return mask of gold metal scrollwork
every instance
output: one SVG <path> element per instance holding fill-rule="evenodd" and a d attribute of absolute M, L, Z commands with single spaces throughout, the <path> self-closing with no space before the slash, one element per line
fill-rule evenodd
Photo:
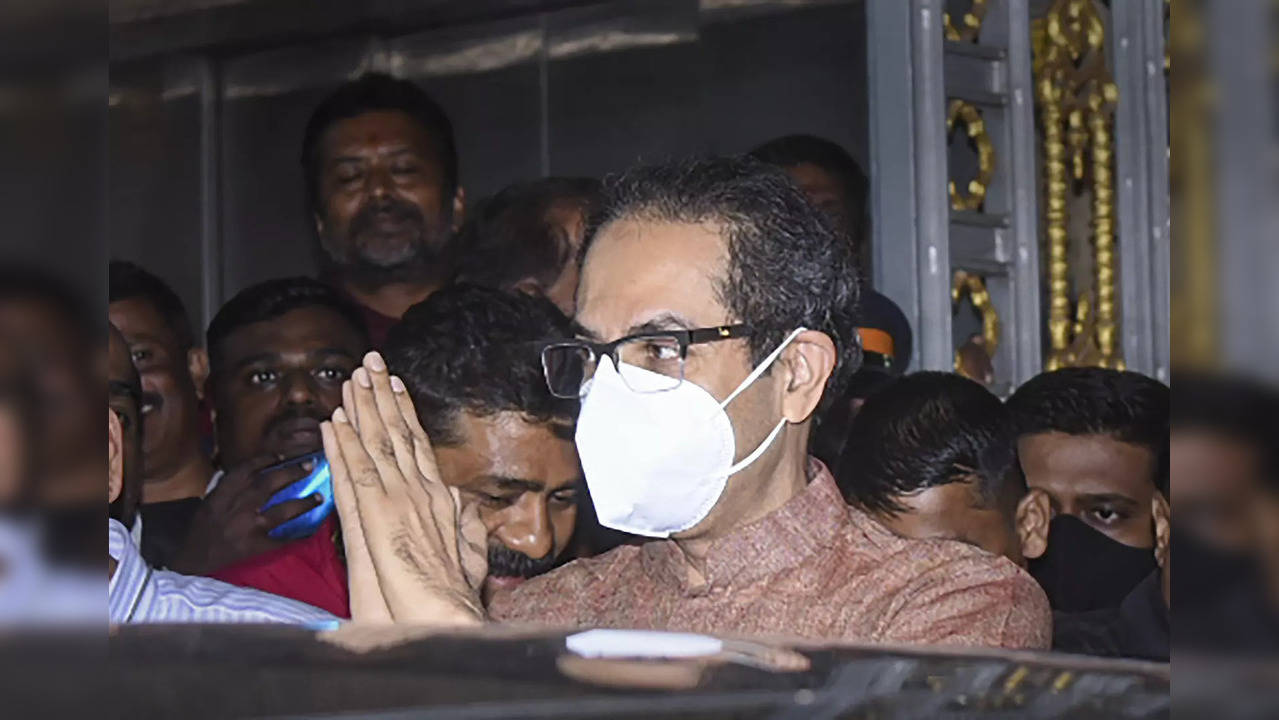
<path fill-rule="evenodd" d="M 947 40 L 962 42 L 975 42 L 980 34 L 981 27 L 987 11 L 988 0 L 972 0 L 971 10 L 963 15 L 961 21 L 963 25 L 962 29 L 955 27 L 949 13 L 943 13 L 944 35 Z"/>
<path fill-rule="evenodd" d="M 983 327 L 983 337 L 987 351 L 993 356 L 999 345 L 1001 329 L 998 313 L 993 304 L 983 277 L 963 270 L 958 270 L 954 273 L 951 291 L 952 308 L 957 307 L 964 295 L 968 295 L 974 307 L 981 314 Z"/>
<path fill-rule="evenodd" d="M 994 358 L 999 345 L 1001 332 L 1000 319 L 984 280 L 981 276 L 962 270 L 958 270 L 954 273 L 951 291 L 952 311 L 957 309 L 964 295 L 968 296 L 973 306 L 982 317 L 982 347 L 989 358 Z M 962 373 L 963 369 L 960 355 L 957 350 L 955 360 L 955 370 Z"/>
<path fill-rule="evenodd" d="M 974 143 L 978 156 L 978 176 L 968 182 L 965 192 L 959 191 L 953 178 L 947 183 L 951 206 L 955 210 L 980 210 L 984 202 L 987 191 L 995 171 L 995 151 L 981 112 L 973 105 L 962 100 L 956 99 L 949 103 L 947 118 L 947 132 L 952 133 L 957 122 L 965 125 L 967 137 Z"/>
<path fill-rule="evenodd" d="M 1034 31 L 1036 100 L 1039 111 L 1043 147 L 1045 228 L 1047 242 L 1049 298 L 1048 323 L 1050 346 L 1046 365 L 1049 370 L 1075 364 L 1093 364 L 1109 367 L 1124 367 L 1118 343 L 1117 271 L 1112 123 L 1118 92 L 1105 63 L 1105 27 L 1095 0 L 1055 0 L 1039 27 Z M 1090 196 L 1091 230 L 1095 271 L 1095 307 L 1081 309 L 1090 323 L 1072 323 L 1068 222 L 1072 183 L 1085 181 Z M 1079 353 L 1076 328 L 1091 335 L 1097 352 Z"/>

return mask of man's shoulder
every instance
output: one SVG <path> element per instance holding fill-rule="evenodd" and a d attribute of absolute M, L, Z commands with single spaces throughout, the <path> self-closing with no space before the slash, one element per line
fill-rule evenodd
<path fill-rule="evenodd" d="M 642 547 L 638 545 L 621 545 L 599 555 L 575 559 L 547 573 L 531 579 L 516 589 L 518 593 L 528 588 L 534 590 L 541 586 L 583 585 L 612 577 L 633 563 L 638 562 Z"/>
<path fill-rule="evenodd" d="M 904 538 L 895 534 L 869 516 L 851 508 L 851 521 L 848 531 L 849 551 L 863 556 L 862 563 L 868 574 L 884 576 L 883 588 L 890 592 L 903 592 L 905 597 L 918 596 L 920 592 L 958 591 L 968 588 L 982 588 L 989 592 L 1001 593 L 1017 600 L 1027 600 L 1047 613 L 1047 601 L 1035 580 L 1025 571 L 1006 558 L 957 540 Z"/>
<path fill-rule="evenodd" d="M 151 614 L 169 617 L 156 617 L 151 620 L 196 621 L 309 623 L 336 620 L 332 614 L 302 602 L 251 588 L 239 587 L 216 579 L 157 570 L 153 579 L 156 595 Z"/>
<path fill-rule="evenodd" d="M 639 561 L 642 546 L 623 545 L 596 556 L 576 559 L 544 574 L 530 579 L 512 590 L 495 597 L 489 606 L 490 614 L 499 619 L 528 619 L 529 613 L 557 615 L 555 609 L 581 603 L 586 600 L 586 590 L 592 586 L 604 588 L 604 581 L 626 572 Z"/>

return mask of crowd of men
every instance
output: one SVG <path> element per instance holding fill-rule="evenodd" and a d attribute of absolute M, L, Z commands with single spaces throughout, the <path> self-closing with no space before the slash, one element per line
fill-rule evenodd
<path fill-rule="evenodd" d="M 222 305 L 201 338 L 174 290 L 132 262 L 112 262 L 109 281 L 109 600 L 111 621 L 397 621 L 463 625 L 491 621 L 795 636 L 822 640 L 1047 649 L 1167 661 L 1170 649 L 1171 482 L 1175 467 L 1192 566 L 1220 580 L 1188 600 L 1204 637 L 1222 638 L 1214 617 L 1229 610 L 1263 620 L 1279 590 L 1279 545 L 1257 518 L 1279 507 L 1273 458 L 1275 398 L 1264 388 L 1213 378 L 1178 379 L 1197 399 L 1172 413 L 1169 386 L 1130 371 L 1078 367 L 1040 374 L 1002 401 L 978 381 L 945 372 L 908 372 L 913 334 L 900 310 L 865 280 L 867 177 L 841 147 L 811 136 L 781 137 L 741 157 L 705 158 L 632 168 L 606 179 L 560 178 L 521 181 L 468 208 L 449 118 L 419 87 L 388 76 L 368 75 L 339 88 L 319 105 L 306 128 L 301 156 L 322 268 L 318 277 L 279 278 L 244 289 Z M 17 387 L 0 364 L 0 441 L 13 448 L 27 413 L 42 430 L 30 456 L 0 467 L 0 494 L 93 495 L 98 469 L 81 462 L 100 441 L 93 409 L 73 401 L 91 353 L 72 301 L 33 282 L 17 282 L 0 299 L 0 331 L 41 347 L 35 389 Z M 322 462 L 283 462 L 323 450 L 333 489 L 269 503 Z M 303 537 L 284 538 L 274 530 L 329 503 L 337 507 Z M 16 479 L 28 472 L 41 479 L 28 489 Z"/>

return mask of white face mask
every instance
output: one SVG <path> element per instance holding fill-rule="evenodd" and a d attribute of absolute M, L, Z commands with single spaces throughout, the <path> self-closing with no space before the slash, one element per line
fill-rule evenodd
<path fill-rule="evenodd" d="M 611 358 L 601 358 L 585 396 L 577 424 L 576 446 L 600 524 L 616 530 L 651 537 L 666 537 L 693 527 L 709 514 L 724 490 L 728 477 L 750 465 L 767 450 L 787 422 L 782 417 L 765 440 L 739 463 L 732 463 L 736 454 L 734 430 L 724 407 L 761 376 L 804 328 L 797 329 L 721 403 L 700 386 L 686 379 L 675 389 L 645 393 L 630 388 L 667 387 L 671 379 L 625 363 L 615 368 Z"/>

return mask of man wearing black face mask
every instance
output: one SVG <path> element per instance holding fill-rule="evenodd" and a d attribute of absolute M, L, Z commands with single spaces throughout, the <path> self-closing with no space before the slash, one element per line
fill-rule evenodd
<path fill-rule="evenodd" d="M 1021 386 L 1007 402 L 1018 436 L 1019 459 L 1029 487 L 1048 493 L 1054 515 L 1042 553 L 1027 553 L 1029 571 L 1043 587 L 1055 612 L 1055 647 L 1063 649 L 1154 658 L 1167 657 L 1171 527 L 1170 523 L 1168 443 L 1170 398 L 1169 387 L 1136 373 L 1099 368 L 1069 368 L 1039 375 Z M 1096 612 L 1108 613 L 1080 618 L 1069 614 Z"/>

